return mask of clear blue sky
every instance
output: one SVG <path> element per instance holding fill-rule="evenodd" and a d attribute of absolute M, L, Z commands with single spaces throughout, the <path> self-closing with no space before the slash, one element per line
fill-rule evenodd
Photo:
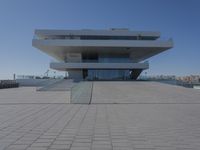
<path fill-rule="evenodd" d="M 47 29 L 80 29 L 84 28 L 101 29 L 115 27 L 120 27 L 129 28 L 133 30 L 151 30 L 160 31 L 164 37 L 172 37 L 175 44 L 174 48 L 149 59 L 150 65 L 150 69 L 146 72 L 149 74 L 162 74 L 181 75 L 200 74 L 200 0 L 0 0 L 0 79 L 12 78 L 12 73 L 21 74 L 32 74 L 39 75 L 44 73 L 49 67 L 49 62 L 54 59 L 32 47 L 32 41 L 34 29 L 38 28 Z"/>

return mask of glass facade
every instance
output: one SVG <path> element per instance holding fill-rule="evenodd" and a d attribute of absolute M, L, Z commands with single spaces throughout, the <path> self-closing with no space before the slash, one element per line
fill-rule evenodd
<path fill-rule="evenodd" d="M 130 70 L 114 70 L 106 69 L 108 70 L 100 69 L 88 69 L 83 71 L 84 72 L 83 75 L 85 79 L 92 80 L 112 80 L 114 79 L 119 80 L 123 80 L 130 79 Z M 97 55 L 99 54 L 89 53 L 91 54 L 83 54 L 82 57 L 82 61 L 85 62 L 90 62 L 107 63 L 130 63 L 131 61 L 131 60 L 128 55 L 117 55 L 101 54 Z"/>
<path fill-rule="evenodd" d="M 87 79 L 92 80 L 112 80 L 110 79 L 123 80 L 130 79 L 130 70 L 95 70 L 91 69 L 91 71 L 89 68 L 88 73 Z"/>

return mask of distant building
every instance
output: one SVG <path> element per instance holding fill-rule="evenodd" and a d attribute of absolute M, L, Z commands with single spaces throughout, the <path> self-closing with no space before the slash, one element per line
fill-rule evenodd
<path fill-rule="evenodd" d="M 50 68 L 57 70 L 63 71 L 67 71 L 70 79 L 71 78 L 78 80 L 116 80 L 129 80 L 131 79 L 136 80 L 142 71 L 149 68 L 148 62 L 143 62 L 148 58 L 164 51 L 173 47 L 173 42 L 171 39 L 165 40 L 160 40 L 160 32 L 132 31 L 125 29 L 111 29 L 109 30 L 35 30 L 35 37 L 32 42 L 33 46 L 37 48 L 51 56 L 55 58 L 58 62 L 50 62 Z"/>

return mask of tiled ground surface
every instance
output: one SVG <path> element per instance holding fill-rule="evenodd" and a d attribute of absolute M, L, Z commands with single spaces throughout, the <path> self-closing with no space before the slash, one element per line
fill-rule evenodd
<path fill-rule="evenodd" d="M 140 82 L 142 81 L 136 82 L 118 82 L 114 81 L 116 82 L 94 82 L 93 86 L 92 103 L 200 103 L 200 91 L 198 90 L 187 88 L 182 87 L 178 86 L 174 86 L 157 82 Z"/>
<path fill-rule="evenodd" d="M 19 103 L 69 103 L 70 99 L 70 91 L 46 91 L 40 92 L 36 91 L 36 87 L 19 87 L 21 88 L 4 89 L 0 89 L 0 104 L 9 104 L 14 103 L 18 104 Z"/>
<path fill-rule="evenodd" d="M 123 150 L 176 150 L 199 150 L 200 144 L 200 104 L 128 104 L 109 104 L 85 105 L 53 104 L 26 104 L 22 105 L 0 105 L 0 149 L 4 149 L 11 150 L 15 149 L 24 150 L 38 150 L 49 149 L 53 150 L 58 149 L 85 150 L 96 149 L 100 150 L 104 149 Z"/>
<path fill-rule="evenodd" d="M 127 81 L 127 86 L 121 81 L 122 88 L 132 87 L 132 90 L 128 90 L 126 94 L 124 89 L 118 88 L 113 81 L 112 84 L 98 83 L 99 87 L 95 84 L 94 95 L 94 102 L 98 100 L 98 104 L 84 105 L 63 103 L 64 93 L 34 93 L 31 89 L 27 90 L 18 89 L 18 93 L 15 89 L 10 89 L 6 97 L 5 90 L 0 92 L 0 150 L 89 150 L 200 150 L 200 102 L 199 95 L 200 91 L 167 85 L 162 85 L 155 83 L 148 84 L 138 83 L 138 88 L 147 92 L 143 93 L 138 91 L 134 94 L 134 86 Z M 123 104 L 105 104 L 106 99 L 110 102 L 120 102 L 120 97 Z M 136 103 L 138 99 L 143 100 L 142 97 L 143 96 L 145 104 Z M 97 89 L 102 93 L 102 101 L 100 101 Z M 113 96 L 108 99 L 109 93 L 106 91 L 109 90 Z M 112 92 L 118 89 L 121 94 Z M 173 104 L 167 102 L 174 99 Z M 130 103 L 132 94 L 132 104 Z M 5 103 L 6 100 L 11 103 Z M 59 103 L 55 103 L 57 99 Z M 125 103 L 127 100 L 129 104 Z M 152 88 L 154 85 L 154 91 Z M 183 98 L 183 104 L 181 100 Z M 150 101 L 151 103 L 146 103 Z"/>

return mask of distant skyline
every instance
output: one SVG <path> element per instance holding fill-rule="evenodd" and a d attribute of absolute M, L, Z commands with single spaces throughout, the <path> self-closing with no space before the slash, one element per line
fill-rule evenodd
<path fill-rule="evenodd" d="M 132 30 L 149 31 L 157 31 L 161 32 L 161 37 L 168 38 L 173 38 L 174 44 L 174 48 L 148 59 L 150 63 L 150 69 L 143 71 L 150 75 L 176 75 L 181 76 L 194 74 L 199 76 L 200 72 L 200 15 L 200 0 L 140 0 L 58 0 L 28 0 L 0 0 L 0 79 L 12 79 L 14 73 L 17 75 L 25 74 L 26 75 L 43 75 L 49 68 L 49 61 L 55 60 L 32 46 L 32 41 L 35 29 L 98 29 L 121 28 L 128 28 Z M 56 73 L 60 75 L 65 73 Z"/>

